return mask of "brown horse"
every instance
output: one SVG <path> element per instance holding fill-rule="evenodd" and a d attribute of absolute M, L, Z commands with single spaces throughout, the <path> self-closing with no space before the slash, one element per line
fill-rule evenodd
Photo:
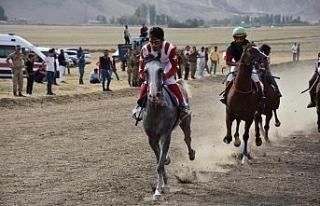
<path fill-rule="evenodd" d="M 249 130 L 254 120 L 255 121 L 256 129 L 255 128 L 256 145 L 260 146 L 262 143 L 259 130 L 259 122 L 261 122 L 261 115 L 263 111 L 265 102 L 259 100 L 259 95 L 251 79 L 252 72 L 253 62 L 261 62 L 262 60 L 266 61 L 267 56 L 261 52 L 258 48 L 250 44 L 246 45 L 243 50 L 235 79 L 231 82 L 229 86 L 230 88 L 227 94 L 226 105 L 226 119 L 227 133 L 223 141 L 228 144 L 232 141 L 232 136 L 231 134 L 232 124 L 235 119 L 237 122 L 237 129 L 234 135 L 235 140 L 234 144 L 236 147 L 240 146 L 241 142 L 239 139 L 238 128 L 241 120 L 245 121 L 245 130 L 243 136 L 244 145 L 242 153 L 243 157 L 243 163 L 248 156 L 248 148 L 247 144 L 249 137 Z"/>
<path fill-rule="evenodd" d="M 266 75 L 269 75 L 264 72 L 266 71 L 261 69 L 261 74 L 260 79 L 264 86 L 264 89 L 265 95 L 267 99 L 263 113 L 265 116 L 265 126 L 263 127 L 264 129 L 264 137 L 266 141 L 269 141 L 269 135 L 270 121 L 274 113 L 275 121 L 275 126 L 278 127 L 282 124 L 281 123 L 278 118 L 276 109 L 277 110 L 279 108 L 280 102 L 280 98 L 277 97 L 276 94 L 275 90 L 272 85 L 267 82 Z M 262 122 L 260 122 L 260 128 L 262 128 Z"/>

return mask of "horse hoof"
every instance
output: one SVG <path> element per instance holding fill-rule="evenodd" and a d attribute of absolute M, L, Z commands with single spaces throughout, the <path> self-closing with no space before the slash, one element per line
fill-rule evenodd
<path fill-rule="evenodd" d="M 262 145 L 262 141 L 261 138 L 257 138 L 256 141 L 256 146 L 261 146 Z"/>
<path fill-rule="evenodd" d="M 189 160 L 193 161 L 195 158 L 195 149 L 194 151 L 193 148 L 189 154 Z"/>
<path fill-rule="evenodd" d="M 276 122 L 275 125 L 276 127 L 280 127 L 281 123 L 282 122 Z"/>
<path fill-rule="evenodd" d="M 164 164 L 167 165 L 169 165 L 171 162 L 171 160 L 169 156 L 165 159 L 165 160 Z"/>
<path fill-rule="evenodd" d="M 230 144 L 230 143 L 232 140 L 232 138 L 228 138 L 226 136 L 223 140 L 224 143 L 229 144 Z"/>
<path fill-rule="evenodd" d="M 163 201 L 164 200 L 162 195 L 160 194 L 154 194 L 153 196 L 153 200 L 156 201 Z"/>
<path fill-rule="evenodd" d="M 239 138 L 235 140 L 234 145 L 235 147 L 239 147 L 241 144 L 241 142 Z"/>

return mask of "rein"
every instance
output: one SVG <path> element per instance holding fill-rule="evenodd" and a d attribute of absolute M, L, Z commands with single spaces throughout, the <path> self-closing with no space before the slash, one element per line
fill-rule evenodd
<path fill-rule="evenodd" d="M 235 78 L 233 81 L 233 88 L 234 88 L 236 92 L 243 94 L 246 94 L 254 92 L 253 91 L 252 83 L 252 81 L 250 85 L 251 87 L 249 91 L 242 91 L 236 88 L 235 83 Z M 250 64 L 252 63 L 243 63 L 241 62 L 238 67 L 240 67 L 241 64 L 248 66 L 252 65 Z"/>

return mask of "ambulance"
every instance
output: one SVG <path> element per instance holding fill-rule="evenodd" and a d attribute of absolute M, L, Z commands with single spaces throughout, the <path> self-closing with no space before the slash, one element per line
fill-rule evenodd
<path fill-rule="evenodd" d="M 15 51 L 15 46 L 19 44 L 20 46 L 21 44 L 22 53 L 27 57 L 29 53 L 35 53 L 36 57 L 34 65 L 34 70 L 37 70 L 38 68 L 42 63 L 45 58 L 45 55 L 33 45 L 29 42 L 23 38 L 14 34 L 15 33 L 9 33 L 7 34 L 0 34 L 0 78 L 12 78 L 12 74 L 11 69 L 6 61 L 7 56 L 13 52 Z"/>

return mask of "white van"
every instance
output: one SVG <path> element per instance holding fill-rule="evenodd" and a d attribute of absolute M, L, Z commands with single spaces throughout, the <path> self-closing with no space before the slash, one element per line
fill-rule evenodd
<path fill-rule="evenodd" d="M 18 36 L 12 33 L 8 33 L 10 34 L 0 34 L 0 78 L 12 78 L 12 74 L 11 69 L 7 63 L 6 64 L 6 59 L 8 55 L 15 51 L 15 46 L 19 44 L 19 46 L 20 44 L 22 49 L 22 53 L 27 57 L 29 53 L 35 53 L 37 57 L 34 64 L 34 69 L 37 69 L 42 63 L 45 58 L 45 55 L 29 42 L 21 37 Z"/>

